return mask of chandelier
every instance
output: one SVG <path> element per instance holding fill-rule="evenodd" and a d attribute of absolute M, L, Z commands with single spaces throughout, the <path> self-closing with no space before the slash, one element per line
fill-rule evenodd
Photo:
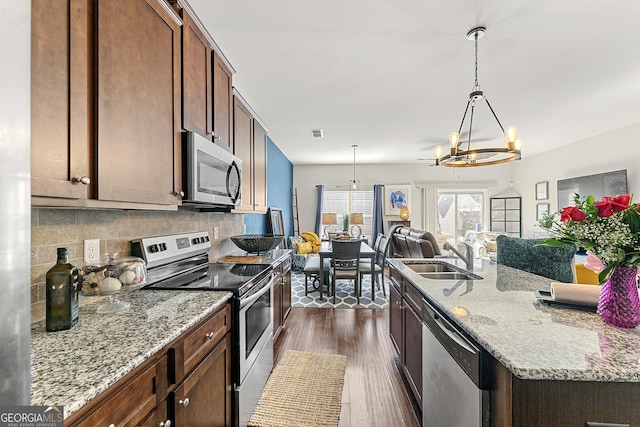
<path fill-rule="evenodd" d="M 353 180 L 350 181 L 350 190 L 354 191 L 359 189 L 360 184 L 359 180 L 356 179 L 356 163 L 355 152 L 358 145 L 352 145 L 353 151 L 354 151 L 353 158 Z"/>
<path fill-rule="evenodd" d="M 450 147 L 450 153 L 444 154 L 442 146 L 436 146 L 434 150 L 436 165 L 440 165 L 452 167 L 472 167 L 498 164 L 521 159 L 521 141 L 516 138 L 516 130 L 515 126 L 510 126 L 505 130 L 481 88 L 478 82 L 478 40 L 483 37 L 486 32 L 486 27 L 477 27 L 470 30 L 467 34 L 467 39 L 475 41 L 475 83 L 469 97 L 458 132 L 453 132 L 449 135 Z M 484 100 L 506 139 L 506 146 L 491 148 L 477 148 L 473 146 L 472 131 L 476 103 Z M 470 107 L 470 117 L 468 127 L 468 139 L 460 145 L 460 135 Z"/>

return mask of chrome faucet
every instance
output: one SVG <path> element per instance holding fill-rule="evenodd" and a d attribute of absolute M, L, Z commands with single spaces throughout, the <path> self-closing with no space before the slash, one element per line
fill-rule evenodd
<path fill-rule="evenodd" d="M 443 249 L 448 250 L 452 252 L 465 262 L 467 271 L 473 271 L 473 265 L 474 261 L 473 257 L 474 253 L 473 247 L 467 243 L 463 242 L 458 243 L 464 245 L 465 249 L 465 255 L 463 255 L 448 242 L 444 242 Z"/>

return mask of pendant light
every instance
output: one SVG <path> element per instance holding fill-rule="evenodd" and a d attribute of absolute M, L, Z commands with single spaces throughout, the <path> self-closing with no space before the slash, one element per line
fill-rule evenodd
<path fill-rule="evenodd" d="M 452 167 L 471 167 L 498 164 L 521 159 L 521 141 L 516 138 L 516 130 L 515 126 L 510 126 L 505 130 L 481 88 L 478 82 L 478 40 L 483 37 L 486 32 L 486 27 L 477 27 L 470 30 L 466 38 L 475 42 L 475 83 L 469 97 L 460 126 L 457 132 L 453 132 L 449 135 L 450 147 L 450 152 L 445 154 L 442 146 L 437 146 L 434 150 L 436 165 L 440 165 Z M 506 139 L 505 146 L 492 148 L 477 148 L 473 146 L 472 131 L 474 114 L 476 103 L 482 101 L 483 99 L 486 103 Z M 468 139 L 461 143 L 459 136 L 470 108 L 470 118 L 468 128 Z"/>
<path fill-rule="evenodd" d="M 350 181 L 350 190 L 354 191 L 359 189 L 360 184 L 359 180 L 356 179 L 356 156 L 355 158 L 356 148 L 359 146 L 354 144 L 353 146 L 352 144 L 353 152 L 353 180 Z"/>

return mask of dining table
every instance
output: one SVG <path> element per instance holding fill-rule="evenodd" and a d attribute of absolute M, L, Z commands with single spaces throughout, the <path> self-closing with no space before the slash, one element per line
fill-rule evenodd
<path fill-rule="evenodd" d="M 320 248 L 318 253 L 320 258 L 320 266 L 325 266 L 324 265 L 324 258 L 332 258 L 333 255 L 331 241 L 322 241 Z M 363 240 L 361 240 L 360 255 L 360 259 L 365 258 L 372 259 L 376 256 L 376 251 L 371 247 Z M 324 268 L 321 267 L 319 274 L 319 288 L 320 300 L 323 300 L 323 284 L 326 282 L 324 277 L 325 273 Z M 371 266 L 372 278 L 375 271 L 375 267 L 374 262 L 371 262 Z"/>

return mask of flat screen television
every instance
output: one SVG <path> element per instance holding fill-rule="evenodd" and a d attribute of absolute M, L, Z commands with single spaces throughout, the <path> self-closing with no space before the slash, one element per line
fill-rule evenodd
<path fill-rule="evenodd" d="M 574 204 L 574 194 L 579 194 L 582 200 L 585 196 L 592 195 L 597 201 L 604 196 L 614 196 L 623 194 L 627 194 L 627 169 L 615 171 L 561 180 L 557 180 L 557 194 L 558 208 L 560 211 L 564 207 L 569 206 Z"/>

